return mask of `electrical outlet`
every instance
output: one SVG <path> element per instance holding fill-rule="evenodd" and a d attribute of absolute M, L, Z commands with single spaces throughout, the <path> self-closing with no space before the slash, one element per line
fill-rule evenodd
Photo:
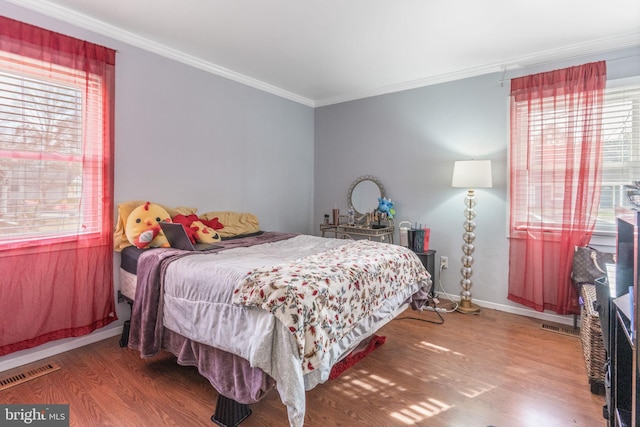
<path fill-rule="evenodd" d="M 441 256 L 440 259 L 440 263 L 441 269 L 448 269 L 448 257 L 445 256 Z"/>

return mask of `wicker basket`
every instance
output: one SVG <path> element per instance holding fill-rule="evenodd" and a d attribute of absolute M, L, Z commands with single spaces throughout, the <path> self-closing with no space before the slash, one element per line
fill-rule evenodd
<path fill-rule="evenodd" d="M 599 316 L 598 312 L 594 308 L 594 303 L 596 300 L 596 294 L 595 285 L 587 284 L 583 284 L 581 288 L 581 293 L 584 303 L 581 310 L 581 319 L 580 336 L 592 394 L 604 394 L 604 384 L 606 355 Z"/>

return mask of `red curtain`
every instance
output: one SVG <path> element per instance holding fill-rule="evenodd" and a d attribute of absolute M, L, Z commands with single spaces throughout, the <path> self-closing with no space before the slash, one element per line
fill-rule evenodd
<path fill-rule="evenodd" d="M 62 233 L 48 231 L 40 236 L 24 227 L 24 231 L 7 228 L 14 222 L 6 220 L 6 200 L 24 184 L 2 186 L 5 204 L 0 211 L 0 356 L 62 338 L 85 335 L 116 320 L 113 284 L 113 183 L 115 51 L 107 48 L 6 18 L 0 16 L 0 50 L 2 69 L 12 78 L 40 82 L 54 82 L 60 87 L 73 87 L 79 95 L 77 114 L 80 128 L 76 138 L 79 148 L 75 151 L 65 148 L 52 154 L 51 147 L 60 141 L 46 141 L 50 147 L 39 152 L 32 144 L 38 138 L 25 137 L 18 144 L 15 136 L 21 131 L 23 136 L 28 134 L 29 129 L 3 127 L 0 154 L 4 171 L 0 171 L 5 178 L 28 174 L 34 169 L 48 169 L 53 162 L 71 164 L 82 172 L 73 183 L 78 192 L 69 217 L 75 218 L 77 230 L 69 231 L 69 224 Z M 16 163 L 41 162 L 38 168 L 25 166 L 18 172 L 11 165 Z M 17 96 L 0 87 L 0 97 L 18 102 Z M 28 123 L 27 113 L 16 121 Z M 29 66 L 29 76 L 19 71 Z"/>
<path fill-rule="evenodd" d="M 570 279 L 574 246 L 588 244 L 594 229 L 600 197 L 603 153 L 601 137 L 601 125 L 604 90 L 606 85 L 606 63 L 603 61 L 514 79 L 511 83 L 510 113 L 510 196 L 509 299 L 539 311 L 547 309 L 560 314 L 579 314 L 576 290 Z"/>

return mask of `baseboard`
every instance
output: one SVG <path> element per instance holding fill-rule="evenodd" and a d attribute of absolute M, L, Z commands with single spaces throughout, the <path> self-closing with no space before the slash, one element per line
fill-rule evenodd
<path fill-rule="evenodd" d="M 481 307 L 492 309 L 518 315 L 555 323 L 569 325 L 573 326 L 574 322 L 574 315 L 559 315 L 547 312 L 539 312 L 528 308 L 520 307 L 515 307 L 503 304 L 499 304 L 480 300 L 474 298 L 473 302 Z M 445 296 L 440 293 L 436 293 L 438 297 L 442 298 Z M 453 296 L 453 300 L 459 300 L 459 297 Z M 447 298 L 452 296 L 450 294 Z"/>
<path fill-rule="evenodd" d="M 0 358 L 0 372 L 8 370 L 56 355 L 71 350 L 81 347 L 116 336 L 121 335 L 122 331 L 122 325 L 111 328 L 107 327 L 88 335 L 76 338 L 70 338 L 49 343 L 40 346 L 34 349 L 29 349 L 16 352 Z"/>

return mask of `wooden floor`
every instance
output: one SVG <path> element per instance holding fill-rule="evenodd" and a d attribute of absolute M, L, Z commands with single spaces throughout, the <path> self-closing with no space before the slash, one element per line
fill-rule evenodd
<path fill-rule="evenodd" d="M 409 310 L 383 328 L 379 334 L 387 337 L 386 343 L 337 379 L 321 385 L 307 393 L 307 413 L 305 426 L 392 426 L 501 427 L 606 426 L 602 414 L 603 396 L 591 394 L 579 338 L 540 330 L 540 321 L 484 308 L 480 315 L 444 314 L 445 324 L 437 325 L 405 318 L 411 316 L 437 320 L 434 312 L 415 313 Z M 0 392 L 0 403 L 69 403 L 71 426 L 214 426 L 210 420 L 216 400 L 216 394 L 206 380 L 199 376 L 194 368 L 178 366 L 172 356 L 165 355 L 149 360 L 140 359 L 137 352 L 119 347 L 116 337 L 28 365 L 33 368 L 46 362 L 56 362 L 60 370 Z M 286 410 L 274 389 L 261 401 L 250 406 L 253 413 L 240 427 L 288 426 Z"/>

